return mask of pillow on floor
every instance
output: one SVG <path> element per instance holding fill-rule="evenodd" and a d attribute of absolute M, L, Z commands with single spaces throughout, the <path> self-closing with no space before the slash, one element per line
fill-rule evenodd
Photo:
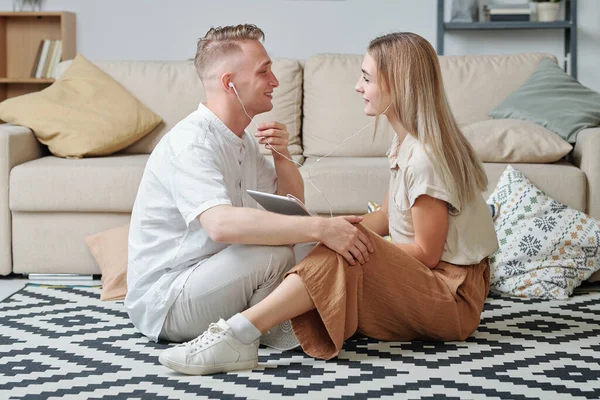
<path fill-rule="evenodd" d="M 80 158 L 86 156 L 102 156 L 111 154 L 131 145 L 154 129 L 163 120 L 146 107 L 114 79 L 82 56 L 78 55 L 65 72 L 56 82 L 42 91 L 12 98 L 0 103 L 0 119 L 13 124 L 25 126 L 32 129 L 38 140 L 49 147 L 50 152 L 59 157 Z"/>
<path fill-rule="evenodd" d="M 494 224 L 500 247 L 490 258 L 492 291 L 515 296 L 548 299 L 565 299 L 572 295 L 573 290 L 600 268 L 600 222 L 549 197 L 536 187 L 520 172 L 509 165 L 503 173 L 494 191 L 487 201 L 500 203 L 501 212 Z"/>
<path fill-rule="evenodd" d="M 122 226 L 110 229 L 84 238 L 84 240 L 100 269 L 102 276 L 102 285 L 101 300 L 120 300 L 124 299 L 127 292 L 127 285 L 126 281 L 128 257 L 127 253 L 129 228 L 129 223 Z"/>
<path fill-rule="evenodd" d="M 582 85 L 575 79 L 566 73 L 553 60 L 545 59 L 537 67 L 530 77 L 516 90 L 490 112 L 488 116 L 498 119 L 519 119 L 534 122 L 554 132 L 571 144 L 575 143 L 577 135 L 583 129 L 600 125 L 600 94 Z"/>

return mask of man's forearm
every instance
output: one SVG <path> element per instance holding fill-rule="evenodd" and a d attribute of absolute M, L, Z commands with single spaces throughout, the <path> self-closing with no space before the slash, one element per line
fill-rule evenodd
<path fill-rule="evenodd" d="M 221 213 L 217 224 L 218 228 L 215 239 L 220 242 L 265 245 L 284 245 L 315 241 L 319 241 L 324 219 L 320 217 L 296 216 L 289 216 L 251 208 L 231 207 L 227 213 Z"/>
<path fill-rule="evenodd" d="M 278 180 L 277 185 L 277 190 L 276 194 L 285 196 L 285 195 L 290 194 L 296 197 L 304 203 L 304 181 L 295 163 L 292 162 L 278 155 L 274 160 L 275 167 Z M 289 153 L 285 156 L 291 159 L 293 159 Z"/>

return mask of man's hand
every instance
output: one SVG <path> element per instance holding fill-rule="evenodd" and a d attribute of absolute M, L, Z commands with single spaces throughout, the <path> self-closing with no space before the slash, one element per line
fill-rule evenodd
<path fill-rule="evenodd" d="M 283 157 L 279 153 L 290 159 L 289 150 L 288 152 L 289 137 L 289 133 L 288 133 L 285 125 L 278 122 L 266 122 L 268 123 L 263 123 L 258 126 L 258 132 L 254 133 L 256 137 L 259 138 L 258 143 L 264 144 L 266 149 L 272 150 L 273 149 L 278 152 L 272 151 L 272 154 L 275 159 Z"/>
<path fill-rule="evenodd" d="M 328 247 L 341 255 L 347 260 L 350 265 L 356 265 L 356 259 L 362 264 L 369 261 L 369 255 L 374 249 L 368 237 L 354 225 L 362 222 L 362 217 L 358 216 L 344 216 L 326 219 L 324 223 L 324 228 L 321 234 L 320 241 Z"/>

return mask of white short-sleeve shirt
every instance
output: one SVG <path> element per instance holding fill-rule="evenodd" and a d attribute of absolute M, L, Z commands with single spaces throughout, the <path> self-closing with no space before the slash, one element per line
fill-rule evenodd
<path fill-rule="evenodd" d="M 499 249 L 491 215 L 482 195 L 478 195 L 468 204 L 460 204 L 457 198 L 447 187 L 434 168 L 423 146 L 414 136 L 408 134 L 400 144 L 396 134 L 388 155 L 391 170 L 390 187 L 388 203 L 389 230 L 393 243 L 412 243 L 416 239 L 411 208 L 419 196 L 425 195 L 445 201 L 448 205 L 449 218 L 448 225 L 448 232 L 441 260 L 455 265 L 469 265 L 478 263 Z"/>
<path fill-rule="evenodd" d="M 204 105 L 200 103 L 199 108 L 181 121 L 162 138 L 148 159 L 134 205 L 131 217 L 128 250 L 127 294 L 125 300 L 125 307 L 134 324 L 143 334 L 156 341 L 169 309 L 182 289 L 189 275 L 199 263 L 226 248 L 228 244 L 214 242 L 202 227 L 197 217 L 209 208 L 220 205 L 259 208 L 258 204 L 246 193 L 246 188 L 271 193 L 276 192 L 277 178 L 273 165 L 260 154 L 258 144 L 247 132 L 241 138 L 236 135 Z"/>

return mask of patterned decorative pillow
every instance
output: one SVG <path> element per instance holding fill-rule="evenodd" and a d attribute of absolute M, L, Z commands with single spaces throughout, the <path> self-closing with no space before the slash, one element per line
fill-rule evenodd
<path fill-rule="evenodd" d="M 572 295 L 573 290 L 600 268 L 600 222 L 549 197 L 535 186 L 520 172 L 508 165 L 487 203 L 496 202 L 501 205 L 501 212 L 495 223 L 500 249 L 490 257 L 492 291 L 522 297 L 553 299 L 565 299 Z"/>

